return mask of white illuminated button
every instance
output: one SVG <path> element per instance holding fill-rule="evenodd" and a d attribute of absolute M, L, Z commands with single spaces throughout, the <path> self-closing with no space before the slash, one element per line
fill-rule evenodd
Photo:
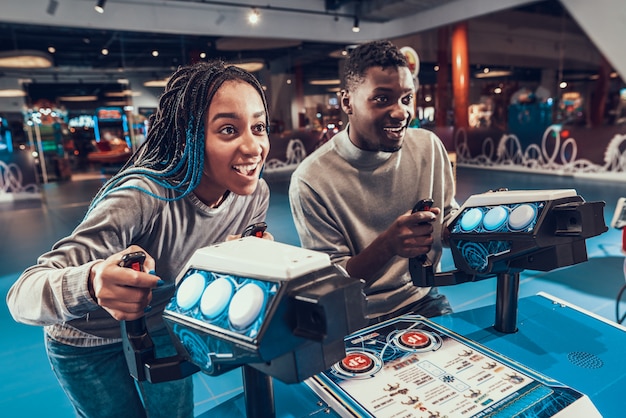
<path fill-rule="evenodd" d="M 191 309 L 200 299 L 206 284 L 206 279 L 201 273 L 194 273 L 183 280 L 178 289 L 176 295 L 176 300 L 179 307 L 184 310 Z"/>
<path fill-rule="evenodd" d="M 235 293 L 230 304 L 228 314 L 231 325 L 236 329 L 242 330 L 251 325 L 257 318 L 263 306 L 264 298 L 264 293 L 260 286 L 253 283 L 250 283 L 245 285 Z"/>
<path fill-rule="evenodd" d="M 228 305 L 233 295 L 234 290 L 233 285 L 227 278 L 218 278 L 208 285 L 204 291 L 200 303 L 200 309 L 202 313 L 206 318 L 213 319 L 220 315 Z"/>
<path fill-rule="evenodd" d="M 480 209 L 476 208 L 472 208 L 465 213 L 462 217 L 460 223 L 461 228 L 465 231 L 470 231 L 474 229 L 479 225 L 483 218 L 483 213 Z"/>
<path fill-rule="evenodd" d="M 497 229 L 503 225 L 506 222 L 508 213 L 506 209 L 502 206 L 498 206 L 491 209 L 486 213 L 483 219 L 483 224 L 486 230 L 492 231 Z"/>
<path fill-rule="evenodd" d="M 535 218 L 536 214 L 536 210 L 532 205 L 526 204 L 522 204 L 514 209 L 510 214 L 508 222 L 511 229 L 516 230 L 520 230 L 526 228 Z"/>

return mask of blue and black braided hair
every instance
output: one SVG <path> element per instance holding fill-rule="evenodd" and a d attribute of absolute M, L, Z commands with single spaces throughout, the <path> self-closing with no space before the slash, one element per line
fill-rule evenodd
<path fill-rule="evenodd" d="M 359 45 L 351 51 L 344 68 L 343 84 L 346 89 L 351 90 L 362 81 L 368 69 L 372 67 L 381 67 L 384 69 L 391 67 L 409 67 L 408 61 L 403 53 L 394 44 L 387 40 L 379 40 Z"/>
<path fill-rule="evenodd" d="M 106 182 L 91 202 L 88 213 L 113 190 L 127 188 L 135 188 L 158 199 L 165 200 L 178 200 L 192 192 L 199 184 L 204 166 L 205 140 L 205 120 L 206 114 L 216 92 L 225 81 L 238 80 L 248 83 L 256 89 L 262 99 L 266 114 L 266 126 L 269 126 L 269 117 L 266 99 L 263 88 L 257 79 L 249 72 L 219 60 L 215 60 L 181 67 L 171 76 L 160 99 L 157 112 L 151 116 L 146 140 L 135 152 L 117 174 Z M 140 175 L 165 188 L 176 191 L 174 199 L 156 195 L 148 190 L 134 186 L 117 185 L 130 175 Z"/>

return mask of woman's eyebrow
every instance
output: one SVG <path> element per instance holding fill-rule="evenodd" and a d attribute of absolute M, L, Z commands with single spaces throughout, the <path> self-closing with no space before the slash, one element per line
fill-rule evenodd
<path fill-rule="evenodd" d="M 221 112 L 223 113 L 219 113 L 215 114 L 211 120 L 212 121 L 222 118 L 239 119 L 239 117 L 237 113 L 229 112 Z M 258 118 L 263 116 L 267 113 L 264 111 L 259 111 L 261 112 L 254 113 L 253 116 L 254 118 Z"/>

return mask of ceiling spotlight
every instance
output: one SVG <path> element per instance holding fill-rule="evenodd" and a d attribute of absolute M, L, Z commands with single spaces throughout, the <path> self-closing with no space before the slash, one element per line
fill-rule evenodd
<path fill-rule="evenodd" d="M 353 32 L 356 33 L 360 32 L 359 21 L 359 20 L 358 16 L 355 15 L 354 19 L 354 23 L 352 29 Z"/>
<path fill-rule="evenodd" d="M 97 0 L 97 2 L 94 8 L 98 13 L 104 13 L 104 9 L 106 1 L 107 0 Z"/>
<path fill-rule="evenodd" d="M 253 25 L 257 24 L 259 22 L 260 18 L 260 13 L 256 8 L 252 8 L 252 9 L 248 15 L 248 22 Z"/>
<path fill-rule="evenodd" d="M 48 6 L 46 10 L 46 12 L 50 15 L 55 15 L 57 8 L 59 4 L 58 0 L 49 0 Z"/>

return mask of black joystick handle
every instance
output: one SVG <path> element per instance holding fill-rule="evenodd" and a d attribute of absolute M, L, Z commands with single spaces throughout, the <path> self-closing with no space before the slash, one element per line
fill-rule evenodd
<path fill-rule="evenodd" d="M 259 223 L 252 224 L 246 227 L 244 230 L 241 235 L 242 237 L 253 236 L 260 238 L 263 238 L 263 235 L 267 228 L 267 224 L 264 222 L 257 222 Z"/>
<path fill-rule="evenodd" d="M 417 202 L 415 206 L 413 207 L 412 212 L 413 213 L 421 211 L 428 211 L 432 208 L 434 203 L 433 199 L 429 198 L 425 199 L 423 199 Z"/>
<path fill-rule="evenodd" d="M 128 321 L 121 321 L 121 328 L 124 350 L 130 373 L 136 380 L 141 381 L 146 380 L 144 366 L 144 362 L 154 359 L 154 345 L 148 333 L 145 316 L 137 319 Z M 137 271 L 144 271 L 145 253 L 141 251 L 137 251 L 123 256 L 119 265 L 126 268 L 130 268 Z"/>
<path fill-rule="evenodd" d="M 127 321 L 121 321 L 120 326 L 125 357 L 131 376 L 138 381 L 148 381 L 152 383 L 157 383 L 180 379 L 188 376 L 199 371 L 199 367 L 189 362 L 180 354 L 156 359 L 155 346 L 147 328 L 145 316 L 135 320 Z M 127 254 L 121 259 L 120 266 L 144 272 L 143 264 L 147 255 L 140 251 Z"/>
<path fill-rule="evenodd" d="M 126 268 L 130 268 L 137 271 L 144 271 L 144 265 L 146 254 L 142 250 L 124 255 L 119 265 Z M 145 319 L 143 317 L 138 319 L 130 321 L 124 321 L 126 330 L 132 335 L 140 336 L 146 333 Z"/>
<path fill-rule="evenodd" d="M 412 213 L 423 211 L 430 211 L 434 203 L 433 199 L 428 198 L 418 201 L 412 210 Z M 427 256 L 428 255 L 424 254 L 413 258 L 420 264 L 424 264 L 427 260 Z"/>

